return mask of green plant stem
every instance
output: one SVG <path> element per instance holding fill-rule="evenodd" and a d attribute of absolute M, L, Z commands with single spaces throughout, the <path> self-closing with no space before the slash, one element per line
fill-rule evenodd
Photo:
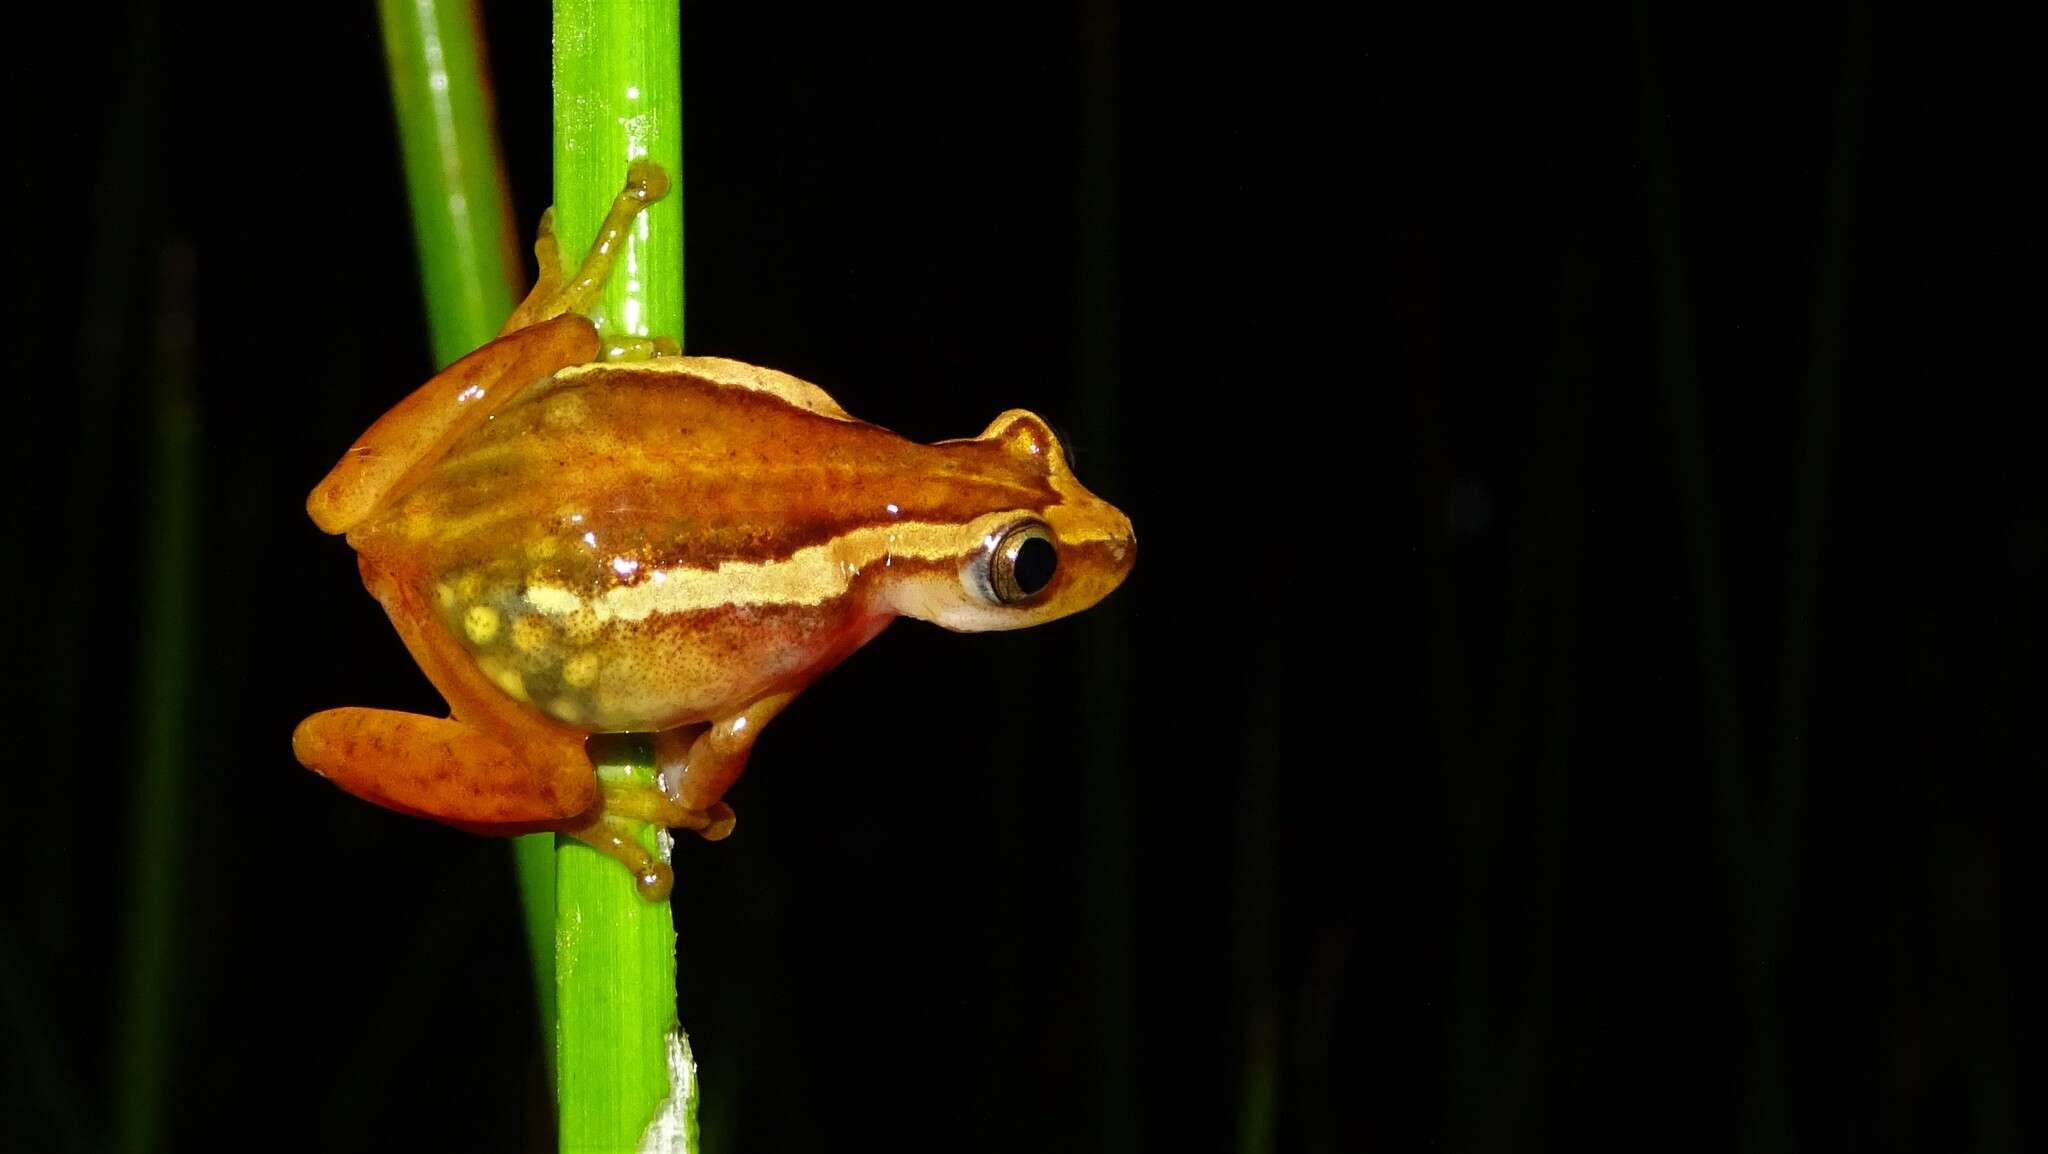
<path fill-rule="evenodd" d="M 512 222 L 494 125 L 494 112 L 474 14 L 462 0 L 380 0 L 379 7 L 436 367 L 442 367 L 492 339 L 516 302 L 518 227 Z"/>
<path fill-rule="evenodd" d="M 539 835 L 520 839 L 520 873 L 545 1022 L 552 1028 L 561 1150 L 695 1149 L 694 1068 L 674 1010 L 674 936 L 669 906 L 640 900 L 622 868 L 571 840 Z M 676 184 L 668 199 L 644 214 L 593 318 L 607 335 L 682 335 L 679 24 L 673 3 L 561 3 L 556 10 L 556 220 L 563 251 L 571 260 L 587 247 L 632 158 L 650 156 L 667 169 Z M 439 0 L 380 0 L 435 356 L 442 365 L 492 338 L 515 299 L 513 235 L 474 20 L 466 5 Z M 600 775 L 652 774 L 649 757 L 599 767 Z"/>
<path fill-rule="evenodd" d="M 380 0 L 379 8 L 435 364 L 440 368 L 492 339 L 513 308 L 521 276 L 513 239 L 518 235 L 503 177 L 486 65 L 474 11 L 462 0 Z M 554 1029 L 554 836 L 540 833 L 515 839 L 514 851 L 542 1026 L 549 1038 Z"/>
<path fill-rule="evenodd" d="M 623 184 L 627 163 L 645 155 L 666 169 L 672 181 L 671 194 L 641 214 L 623 260 L 607 285 L 602 311 L 591 317 L 606 335 L 683 337 L 683 222 L 679 13 L 676 4 L 634 0 L 557 0 L 554 9 L 554 187 L 557 228 L 566 254 L 579 256 Z"/>
<path fill-rule="evenodd" d="M 675 1012 L 675 940 L 670 906 L 640 899 L 625 869 L 581 845 L 560 838 L 556 858 L 557 1095 L 562 1151 L 695 1150 L 695 1069 Z M 565 255 L 586 249 L 634 158 L 649 157 L 672 177 L 671 193 L 638 218 L 593 319 L 606 337 L 683 336 L 681 119 L 679 10 L 673 0 L 557 0 L 554 9 L 554 195 L 557 229 Z M 653 778 L 644 743 L 633 757 L 600 758 L 599 776 Z M 647 829 L 642 840 L 667 858 L 667 834 Z"/>
<path fill-rule="evenodd" d="M 203 440 L 193 385 L 192 253 L 187 246 L 172 246 L 163 253 L 156 359 L 149 425 L 145 550 L 141 677 L 137 692 L 138 738 L 132 754 L 136 773 L 129 847 L 124 980 L 120 1007 L 113 1149 L 146 1152 L 163 1144 L 171 1059 L 178 1022 L 182 928 L 180 888 L 192 767 L 194 695 L 189 665 L 198 622 Z"/>

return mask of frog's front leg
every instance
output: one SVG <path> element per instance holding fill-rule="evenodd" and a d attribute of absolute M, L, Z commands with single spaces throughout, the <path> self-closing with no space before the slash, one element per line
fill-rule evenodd
<path fill-rule="evenodd" d="M 687 807 L 657 785 L 634 779 L 608 780 L 599 773 L 600 802 L 591 821 L 562 831 L 620 862 L 631 873 L 642 896 L 655 902 L 667 898 L 673 883 L 673 869 L 641 844 L 638 836 L 644 822 L 672 829 L 693 829 L 709 840 L 721 840 L 734 826 L 732 810 L 721 802 L 698 808 Z M 657 751 L 664 740 L 673 741 L 677 734 L 697 734 L 708 728 L 701 723 L 656 736 Z"/>
<path fill-rule="evenodd" d="M 763 697 L 736 714 L 713 721 L 682 750 L 679 743 L 666 743 L 658 734 L 655 749 L 662 787 L 688 809 L 699 811 L 722 805 L 721 798 L 743 772 L 753 744 L 766 724 L 797 695 L 793 691 Z"/>
<path fill-rule="evenodd" d="M 692 828 L 708 840 L 720 840 L 730 833 L 736 818 L 721 798 L 740 776 L 762 727 L 795 697 L 795 691 L 766 696 L 741 711 L 710 723 L 678 727 L 655 735 L 654 747 L 658 785 L 604 786 L 604 812 L 678 828 Z"/>
<path fill-rule="evenodd" d="M 654 735 L 657 783 L 602 782 L 601 816 L 593 823 L 566 832 L 624 864 L 633 875 L 642 895 L 656 901 L 667 896 L 673 879 L 672 870 L 638 843 L 637 826 L 644 821 L 672 829 L 691 828 L 710 841 L 728 836 L 737 821 L 731 807 L 719 799 L 741 774 L 759 729 L 796 695 L 788 692 L 764 698 L 739 713 L 715 721 L 677 727 Z"/>

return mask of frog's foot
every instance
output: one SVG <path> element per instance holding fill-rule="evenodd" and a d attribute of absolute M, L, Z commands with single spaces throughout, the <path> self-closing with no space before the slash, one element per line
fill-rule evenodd
<path fill-rule="evenodd" d="M 641 362 L 660 357 L 680 356 L 681 346 L 674 337 L 626 337 L 607 339 L 601 356 L 606 362 L 619 363 Z"/>
<path fill-rule="evenodd" d="M 553 825 L 588 811 L 597 799 L 594 778 L 579 746 L 529 748 L 521 752 L 456 720 L 374 709 L 344 708 L 317 713 L 299 724 L 293 735 L 294 750 L 301 763 L 355 795 L 391 809 L 428 816 L 468 827 Z"/>
<path fill-rule="evenodd" d="M 537 264 L 537 279 L 531 290 L 508 319 L 498 335 L 502 337 L 534 323 L 542 314 L 541 310 L 561 292 L 566 274 L 561 262 L 559 246 L 554 227 L 554 208 L 550 206 L 542 212 L 533 249 Z"/>
<path fill-rule="evenodd" d="M 674 876 L 672 868 L 638 841 L 639 822 L 606 813 L 591 824 L 564 831 L 569 835 L 622 864 L 629 871 L 640 897 L 651 902 L 665 901 L 673 888 Z"/>
<path fill-rule="evenodd" d="M 502 332 L 507 333 L 569 312 L 587 314 L 601 292 L 613 262 L 636 216 L 647 207 L 667 196 L 671 181 L 663 168 L 645 157 L 629 165 L 625 184 L 611 206 L 586 257 L 574 274 L 565 277 L 561 272 L 558 246 L 553 231 L 552 209 L 543 215 L 542 230 L 536 242 L 536 255 L 540 263 L 540 273 L 532 293 L 517 307 Z"/>
<path fill-rule="evenodd" d="M 703 808 L 690 808 L 653 785 L 604 783 L 602 787 L 602 811 L 605 816 L 657 824 L 673 829 L 690 829 L 709 841 L 722 840 L 730 834 L 736 823 L 736 816 L 730 806 L 720 801 Z"/>
<path fill-rule="evenodd" d="M 730 808 L 721 802 L 706 810 L 688 809 L 650 784 L 606 783 L 601 785 L 601 801 L 595 821 L 563 831 L 623 865 L 630 874 L 641 897 L 649 901 L 664 901 L 673 889 L 673 868 L 641 844 L 638 834 L 643 824 L 651 823 L 674 829 L 693 829 L 709 840 L 719 840 L 729 834 L 736 820 Z"/>

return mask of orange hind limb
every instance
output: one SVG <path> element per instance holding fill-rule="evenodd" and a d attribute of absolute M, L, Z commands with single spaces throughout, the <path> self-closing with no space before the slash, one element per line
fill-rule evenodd
<path fill-rule="evenodd" d="M 595 777 L 579 745 L 567 743 L 536 760 L 459 721 L 379 709 L 343 708 L 320 712 L 302 721 L 293 734 L 293 748 L 300 762 L 352 794 L 386 807 L 466 826 L 559 826 L 572 823 L 598 801 Z"/>

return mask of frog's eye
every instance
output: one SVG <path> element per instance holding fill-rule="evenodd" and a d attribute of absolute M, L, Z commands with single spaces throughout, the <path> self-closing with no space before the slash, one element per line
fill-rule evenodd
<path fill-rule="evenodd" d="M 998 603 L 1012 605 L 1033 598 L 1050 584 L 1058 568 L 1058 553 L 1052 533 L 1046 525 L 1037 521 L 1025 521 L 1008 529 L 990 552 L 988 563 L 988 584 Z"/>

